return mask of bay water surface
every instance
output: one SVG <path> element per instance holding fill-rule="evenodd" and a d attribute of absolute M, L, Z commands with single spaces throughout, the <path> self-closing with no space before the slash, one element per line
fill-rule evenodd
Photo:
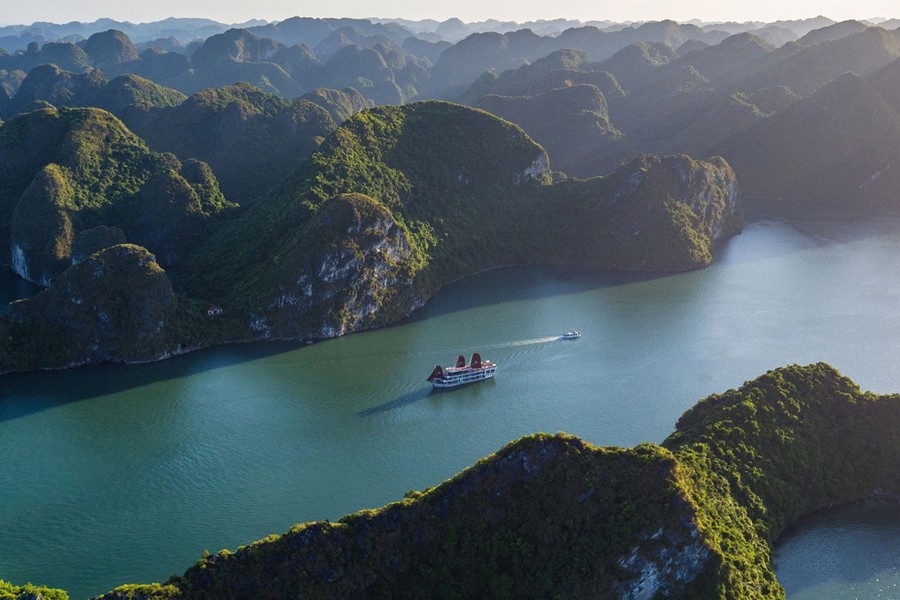
<path fill-rule="evenodd" d="M 396 500 L 407 491 L 435 485 L 517 437 L 539 431 L 573 433 L 595 444 L 630 446 L 643 441 L 662 442 L 680 415 L 700 398 L 738 386 L 771 368 L 826 360 L 865 389 L 900 393 L 900 216 L 795 216 L 756 215 L 742 234 L 723 244 L 711 268 L 677 275 L 572 271 L 544 268 L 512 268 L 482 274 L 449 286 L 411 319 L 392 327 L 310 345 L 287 343 L 232 345 L 145 365 L 92 367 L 0 377 L 0 579 L 66 588 L 74 599 L 100 594 L 121 583 L 162 581 L 192 565 L 203 550 L 231 549 L 306 520 L 329 519 Z M 787 536 L 778 553 L 778 573 L 791 598 L 889 598 L 900 584 L 900 511 L 869 506 L 807 520 Z M 475 351 L 499 364 L 496 380 L 436 394 L 424 380 L 435 365 Z M 855 553 L 855 568 L 810 568 L 829 547 L 835 556 Z M 0 276 L 0 302 L 35 292 L 7 273 Z M 585 335 L 577 341 L 560 341 L 557 336 L 574 326 Z M 892 528 L 895 534 L 860 537 L 860 532 Z M 842 527 L 852 532 L 849 538 L 832 533 Z"/>

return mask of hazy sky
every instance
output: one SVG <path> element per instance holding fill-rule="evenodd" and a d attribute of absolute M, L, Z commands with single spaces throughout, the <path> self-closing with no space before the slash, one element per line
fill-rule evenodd
<path fill-rule="evenodd" d="M 161 0 L 146 1 L 99 0 L 2 0 L 3 8 L 0 12 L 0 24 L 29 23 L 36 21 L 68 22 L 73 20 L 90 21 L 103 17 L 139 22 L 158 20 L 169 16 L 188 17 L 205 17 L 228 23 L 242 22 L 254 18 L 277 20 L 296 15 L 318 17 L 350 16 L 355 17 L 401 17 L 415 19 L 432 18 L 441 20 L 455 16 L 469 22 L 491 18 L 520 21 L 561 17 L 585 20 L 657 20 L 668 18 L 682 21 L 697 18 L 707 21 L 738 20 L 773 20 L 811 17 L 821 14 L 837 20 L 860 18 L 900 16 L 900 5 L 886 0 L 764 0 L 736 2 L 732 0 L 572 0 L 564 2 L 541 0 L 457 0 L 437 2 L 433 0 L 380 0 L 376 2 L 355 0 L 301 1 L 277 0 Z"/>

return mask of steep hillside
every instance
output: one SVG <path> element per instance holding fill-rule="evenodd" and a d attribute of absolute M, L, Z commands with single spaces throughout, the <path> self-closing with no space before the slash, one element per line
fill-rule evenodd
<path fill-rule="evenodd" d="M 500 74 L 486 73 L 487 77 L 482 76 L 460 97 L 461 101 L 471 105 L 484 95 L 491 94 L 506 96 L 524 96 L 547 90 L 535 90 L 535 84 L 551 73 L 559 70 L 568 71 L 582 71 L 590 64 L 586 53 L 578 50 L 566 49 L 553 52 L 531 63 L 523 65 L 516 69 L 507 70 Z"/>
<path fill-rule="evenodd" d="M 691 118 L 679 123 L 679 127 L 667 131 L 665 137 L 655 140 L 653 145 L 656 150 L 662 152 L 683 152 L 690 155 L 699 156 L 721 152 L 720 145 L 726 140 L 752 127 L 761 121 L 796 102 L 800 99 L 788 89 L 782 86 L 772 86 L 749 94 L 740 92 L 720 101 L 714 101 L 711 105 L 698 108 L 703 109 L 690 113 Z"/>
<path fill-rule="evenodd" d="M 353 87 L 358 89 L 366 96 L 374 100 L 377 104 L 401 104 L 412 99 L 419 92 L 415 89 L 404 90 L 403 81 L 389 63 L 385 56 L 375 48 L 364 48 L 354 45 L 348 45 L 343 47 L 331 57 L 323 68 L 316 82 L 316 86 L 334 88 Z M 409 97 L 406 92 L 412 92 Z"/>
<path fill-rule="evenodd" d="M 325 88 L 317 88 L 301 96 L 300 100 L 307 100 L 320 106 L 328 112 L 336 124 L 341 123 L 358 112 L 368 107 L 366 99 L 360 92 L 353 88 L 346 88 L 340 90 Z"/>
<path fill-rule="evenodd" d="M 21 116 L 0 129 L 0 186 L 10 211 L 14 269 L 46 286 L 78 266 L 66 268 L 106 247 L 124 242 L 140 243 L 155 253 L 163 265 L 183 261 L 179 280 L 194 306 L 222 305 L 225 315 L 166 336 L 167 348 L 194 348 L 229 341 L 277 338 L 321 339 L 395 322 L 419 307 L 445 284 L 483 270 L 514 264 L 556 264 L 617 269 L 682 270 L 708 266 L 715 241 L 741 230 L 742 214 L 733 172 L 721 158 L 702 163 L 683 156 L 639 158 L 606 177 L 553 183 L 546 152 L 518 127 L 481 110 L 440 102 L 364 110 L 344 122 L 297 170 L 260 201 L 212 230 L 213 218 L 228 207 L 207 164 L 192 160 L 180 163 L 171 155 L 155 154 L 110 114 L 96 109 L 46 109 Z M 288 102 L 245 87 L 234 90 L 210 90 L 170 110 L 175 112 L 202 99 L 210 116 L 241 114 L 247 101 L 259 95 L 260 118 L 276 122 Z M 32 326 L 37 340 L 43 335 L 35 320 L 20 327 L 21 337 Z M 66 294 L 53 287 L 52 303 L 65 303 Z M 71 364 L 104 360 L 90 353 Z"/>
<path fill-rule="evenodd" d="M 743 210 L 737 194 L 735 174 L 724 160 L 716 157 L 702 163 L 685 156 L 644 156 L 631 161 L 605 177 L 579 181 L 565 181 L 548 188 L 537 219 L 543 226 L 538 234 L 543 234 L 541 262 L 594 268 L 678 271 L 703 267 L 712 263 L 712 251 L 717 241 L 740 232 L 743 226 Z"/>
<path fill-rule="evenodd" d="M 188 56 L 180 51 L 167 51 L 157 47 L 151 47 L 141 52 L 139 59 L 136 63 L 128 63 L 129 69 L 135 74 L 170 87 L 170 83 L 186 77 L 190 67 L 190 60 Z"/>
<path fill-rule="evenodd" d="M 182 103 L 186 98 L 183 94 L 173 89 L 164 87 L 137 75 L 128 74 L 116 77 L 90 95 L 86 96 L 73 106 L 97 107 L 106 110 L 123 118 L 127 118 L 129 111 L 137 111 L 150 109 L 176 106 Z"/>
<path fill-rule="evenodd" d="M 308 96 L 319 101 L 289 101 L 244 83 L 201 91 L 188 99 L 176 90 L 163 87 L 136 75 L 122 75 L 108 82 L 97 70 L 84 74 L 71 74 L 50 64 L 32 70 L 4 111 L 0 106 L 0 114 L 14 116 L 42 101 L 61 107 L 77 106 L 102 108 L 115 114 L 133 131 L 143 138 L 153 150 L 173 153 L 183 160 L 196 158 L 207 162 L 218 176 L 224 193 L 243 204 L 252 203 L 297 167 L 336 126 L 326 111 L 332 110 L 343 119 L 366 106 L 366 100 L 355 90 L 318 89 Z"/>
<path fill-rule="evenodd" d="M 26 72 L 42 64 L 53 64 L 65 70 L 72 72 L 82 72 L 87 70 L 91 65 L 90 57 L 79 47 L 72 43 L 59 43 L 54 42 L 41 45 L 37 43 L 30 43 L 24 52 L 4 56 L 0 54 L 0 68 L 9 72 L 20 70 Z"/>
<path fill-rule="evenodd" d="M 258 37 L 243 29 L 231 29 L 226 32 L 207 38 L 191 57 L 191 69 L 164 83 L 187 94 L 195 93 L 205 88 L 231 85 L 237 82 L 247 82 L 267 92 L 288 97 L 296 97 L 304 90 L 282 66 L 273 62 L 272 58 L 281 45 L 271 39 Z"/>
<path fill-rule="evenodd" d="M 174 106 L 144 109 L 126 112 L 123 117 L 128 127 L 145 140 L 152 149 L 162 152 L 170 152 L 183 159 L 196 158 L 208 163 L 219 180 L 222 190 L 227 197 L 243 205 L 256 201 L 277 183 L 295 170 L 317 146 L 322 139 L 334 130 L 335 124 L 324 109 L 311 102 L 303 100 L 292 102 L 245 84 L 207 89 Z"/>
<path fill-rule="evenodd" d="M 168 278 L 155 259 L 146 249 L 131 245 L 114 245 L 94 254 L 66 271 L 53 286 L 32 298 L 12 303 L 0 322 L 0 373 L 45 368 L 58 368 L 109 361 L 117 362 L 153 360 L 167 355 L 179 348 L 174 323 L 184 319 Z"/>
<path fill-rule="evenodd" d="M 78 105 L 81 98 L 91 95 L 108 82 L 98 71 L 77 74 L 66 71 L 52 64 L 45 64 L 32 69 L 21 83 L 13 97 L 0 110 L 0 116 L 9 119 L 32 107 L 36 101 L 44 101 L 58 107 Z"/>
<path fill-rule="evenodd" d="M 113 225 L 121 228 L 129 240 L 151 248 L 165 265 L 177 263 L 207 232 L 210 218 L 230 206 L 219 190 L 215 178 L 205 164 L 195 161 L 180 162 L 172 156 L 150 152 L 142 142 L 111 114 L 98 109 L 57 109 L 48 108 L 23 115 L 0 127 L 0 237 L 3 249 L 12 248 L 12 266 L 25 279 L 47 286 L 69 266 L 73 241 L 84 231 L 100 225 Z"/>
<path fill-rule="evenodd" d="M 629 563 L 636 542 L 645 554 L 680 554 L 674 561 L 660 561 L 656 587 L 668 596 L 683 597 L 695 589 L 694 582 L 713 560 L 710 552 L 701 541 L 693 508 L 687 503 L 676 461 L 670 453 L 649 443 L 632 450 L 598 448 L 569 436 L 540 434 L 518 440 L 437 488 L 409 493 L 405 499 L 375 511 L 363 511 L 334 522 L 301 524 L 282 536 L 268 538 L 237 551 L 207 557 L 157 594 L 140 593 L 139 598 L 172 597 L 268 598 L 311 597 L 429 598 L 439 590 L 440 597 L 484 598 L 616 597 L 634 587 L 643 589 L 641 569 Z"/>
<path fill-rule="evenodd" d="M 523 240 L 521 228 L 511 226 L 506 217 L 511 203 L 527 207 L 536 184 L 547 176 L 547 154 L 516 127 L 479 111 L 442 103 L 427 102 L 400 107 L 387 107 L 361 112 L 344 123 L 305 164 L 266 199 L 200 249 L 184 270 L 190 292 L 199 297 L 216 298 L 234 306 L 252 307 L 253 313 L 270 321 L 279 313 L 302 312 L 290 290 L 305 272 L 308 223 L 330 197 L 351 191 L 372 197 L 387 209 L 414 249 L 411 265 L 418 272 L 423 298 L 442 284 L 487 267 L 513 263 L 523 250 L 515 248 Z M 343 330 L 340 306 L 334 306 L 332 327 Z M 409 311 L 421 302 L 390 309 L 387 313 Z M 343 268 L 341 263 L 322 267 L 324 271 Z M 478 267 L 471 266 L 469 256 L 478 256 Z M 274 267 L 260 268 L 274 260 Z M 288 334 L 271 331 L 272 336 Z"/>
<path fill-rule="evenodd" d="M 811 31 L 797 40 L 797 44 L 807 46 L 811 46 L 826 41 L 831 41 L 864 31 L 871 25 L 855 20 L 847 20 Z"/>
<path fill-rule="evenodd" d="M 18 88 L 17 92 L 5 106 L 0 106 L 0 114 L 10 118 L 32 109 L 37 102 L 46 102 L 58 108 L 75 106 L 103 108 L 123 118 L 127 111 L 156 107 L 174 106 L 184 101 L 185 96 L 175 90 L 163 87 L 136 75 L 123 75 L 109 81 L 97 70 L 78 74 L 65 71 L 54 65 L 42 65 L 31 70 Z"/>
<path fill-rule="evenodd" d="M 751 91 L 771 85 L 785 85 L 799 95 L 808 96 L 846 72 L 852 72 L 864 77 L 872 74 L 889 63 L 900 58 L 900 33 L 876 27 L 870 27 L 862 31 L 810 46 L 790 44 L 773 53 L 763 65 L 735 84 L 736 90 Z"/>
<path fill-rule="evenodd" d="M 680 69 L 686 67 L 693 67 L 707 79 L 721 86 L 727 86 L 744 76 L 748 72 L 754 70 L 775 51 L 773 47 L 751 33 L 742 33 L 727 38 L 720 43 L 690 52 L 680 48 L 679 52 L 680 56 L 672 62 L 670 69 Z"/>
<path fill-rule="evenodd" d="M 494 72 L 487 72 L 481 75 L 457 100 L 474 106 L 485 95 L 516 96 L 532 96 L 562 87 L 583 84 L 595 85 L 608 99 L 617 100 L 627 95 L 613 75 L 605 71 L 598 71 L 596 64 L 588 62 L 587 56 L 583 51 L 564 49 L 552 53 L 531 63 L 498 75 Z"/>
<path fill-rule="evenodd" d="M 555 48 L 551 47 L 547 40 L 529 30 L 523 30 L 505 34 L 490 32 L 472 34 L 443 52 L 432 70 L 432 77 L 440 83 L 441 87 L 450 88 L 471 82 L 485 71 L 492 69 L 501 71 L 520 66 L 522 59 L 531 61 L 547 54 Z"/>
<path fill-rule="evenodd" d="M 129 37 L 121 31 L 112 29 L 104 32 L 99 32 L 92 35 L 84 42 L 83 48 L 91 60 L 93 65 L 109 74 L 117 73 L 124 64 L 137 60 L 139 56 L 136 48 Z"/>
<path fill-rule="evenodd" d="M 626 166 L 609 179 L 549 186 L 549 167 L 546 152 L 514 125 L 477 110 L 437 101 L 363 111 L 345 122 L 297 172 L 239 219 L 215 235 L 186 262 L 182 278 L 190 294 L 225 304 L 247 314 L 251 335 L 266 337 L 324 337 L 396 320 L 416 307 L 446 283 L 482 270 L 509 264 L 561 263 L 613 268 L 686 269 L 709 265 L 712 240 L 739 230 L 741 221 L 733 174 L 724 162 L 699 163 L 684 159 L 646 159 Z M 348 193 L 364 194 L 382 210 L 366 209 L 383 223 L 371 226 L 364 220 L 340 233 L 327 231 L 332 220 L 318 213 L 341 199 L 332 197 Z M 356 297 L 351 304 L 316 283 L 342 281 L 358 270 L 397 280 L 400 293 L 394 298 L 378 294 Z M 362 241 L 373 226 L 387 232 L 390 248 L 379 250 L 377 240 Z M 345 249 L 324 256 L 318 267 L 308 261 L 311 247 Z M 581 218 L 569 220 L 576 202 L 587 211 Z M 316 306 L 323 320 L 310 323 L 311 306 Z M 329 235 L 326 246 L 309 241 Z M 560 237 L 558 226 L 577 231 Z M 636 225 L 645 235 L 634 236 Z"/>
<path fill-rule="evenodd" d="M 888 105 L 896 112 L 900 115 L 900 58 L 888 64 L 873 75 L 869 81 L 870 85 L 875 89 Z"/>
<path fill-rule="evenodd" d="M 371 36 L 382 36 L 398 44 L 411 35 L 410 31 L 395 23 L 377 23 L 367 19 L 291 17 L 276 23 L 272 23 L 250 27 L 249 31 L 258 36 L 270 38 L 286 45 L 305 44 L 311 47 L 315 47 L 336 31 L 346 28 L 353 28 L 359 31 L 362 35 Z"/>
<path fill-rule="evenodd" d="M 653 81 L 652 75 L 658 67 L 669 63 L 677 57 L 677 53 L 670 47 L 661 43 L 638 42 L 624 47 L 608 59 L 599 64 L 597 68 L 611 73 L 624 88 L 629 93 L 647 86 Z"/>
<path fill-rule="evenodd" d="M 745 600 L 785 598 L 771 564 L 773 542 L 787 526 L 811 511 L 868 497 L 900 492 L 900 397 L 868 394 L 826 364 L 773 370 L 736 389 L 701 400 L 680 419 L 674 433 L 660 446 L 644 443 L 632 449 L 598 448 L 569 436 L 540 434 L 519 439 L 446 482 L 376 510 L 361 511 L 334 522 L 305 523 L 236 550 L 207 556 L 165 585 L 124 586 L 101 598 L 164 599 L 321 597 L 423 598 L 434 597 L 485 598 L 610 597 Z"/>
<path fill-rule="evenodd" d="M 900 118 L 870 86 L 858 76 L 847 73 L 809 98 L 794 104 L 723 142 L 714 149 L 729 160 L 740 178 L 743 191 L 751 197 L 845 201 L 895 202 L 900 169 L 896 163 L 900 150 Z"/>
<path fill-rule="evenodd" d="M 545 92 L 534 96 L 514 97 L 491 95 L 484 97 L 477 103 L 478 107 L 517 124 L 547 150 L 555 168 L 572 176 L 587 177 L 596 175 L 602 171 L 596 167 L 601 161 L 600 155 L 612 152 L 610 148 L 622 138 L 622 134 L 610 123 L 606 99 L 601 91 L 593 85 L 575 85 Z"/>

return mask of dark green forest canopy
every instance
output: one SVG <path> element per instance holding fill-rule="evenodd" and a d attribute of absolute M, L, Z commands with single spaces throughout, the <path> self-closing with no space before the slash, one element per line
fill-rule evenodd
<path fill-rule="evenodd" d="M 29 280 L 49 286 L 71 263 L 71 246 L 79 234 L 98 226 L 115 226 L 124 230 L 128 240 L 149 247 L 166 266 L 179 262 L 210 230 L 210 220 L 235 206 L 224 198 L 209 167 L 194 159 L 180 161 L 170 154 L 151 152 L 145 143 L 112 114 L 96 108 L 51 108 L 25 113 L 0 127 L 0 258 L 10 261 L 8 253 L 12 247 L 12 262 L 18 273 Z"/>
<path fill-rule="evenodd" d="M 725 236 L 741 228 L 739 210 L 734 220 L 720 211 L 734 209 L 733 174 L 724 162 L 709 164 L 685 159 L 639 159 L 608 178 L 550 186 L 550 166 L 545 151 L 516 126 L 477 110 L 442 102 L 425 102 L 399 107 L 381 107 L 360 113 L 345 122 L 295 174 L 284 181 L 269 197 L 216 235 L 195 253 L 186 266 L 192 293 L 200 297 L 220 297 L 233 302 L 271 288 L 280 271 L 291 268 L 292 250 L 305 233 L 305 225 L 326 199 L 341 193 L 363 193 L 382 203 L 408 232 L 420 258 L 420 281 L 426 294 L 450 281 L 483 269 L 509 264 L 553 262 L 603 267 L 681 269 L 707 265 L 714 232 L 694 217 L 682 220 L 667 213 L 677 208 L 664 203 L 666 197 L 683 200 L 701 187 L 709 188 L 720 209 L 707 213 L 723 219 Z M 553 233 L 556 222 L 567 220 L 573 209 L 594 206 L 581 216 L 590 220 L 579 239 L 591 252 L 568 251 Z M 611 213 L 634 207 L 633 219 L 647 219 L 651 230 L 637 240 L 631 257 L 610 241 L 627 220 L 616 220 Z M 655 252 L 657 226 L 678 228 L 675 254 Z M 652 174 L 653 185 L 628 187 L 622 182 L 637 172 Z M 226 274 L 252 273 L 229 289 Z M 611 202 L 615 193 L 636 195 L 629 203 Z M 276 263 L 274 269 L 257 267 L 268 260 Z M 691 173 L 689 180 L 681 181 L 678 172 Z M 661 210 L 658 225 L 652 218 Z M 673 168 L 679 160 L 684 169 Z"/>

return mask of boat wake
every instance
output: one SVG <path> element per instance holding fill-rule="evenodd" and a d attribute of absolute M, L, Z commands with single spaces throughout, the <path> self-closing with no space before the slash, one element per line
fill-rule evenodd
<path fill-rule="evenodd" d="M 487 347 L 497 348 L 508 347 L 515 347 L 549 343 L 558 340 L 560 336 L 547 336 L 549 337 L 544 337 L 497 344 L 493 344 Z"/>

